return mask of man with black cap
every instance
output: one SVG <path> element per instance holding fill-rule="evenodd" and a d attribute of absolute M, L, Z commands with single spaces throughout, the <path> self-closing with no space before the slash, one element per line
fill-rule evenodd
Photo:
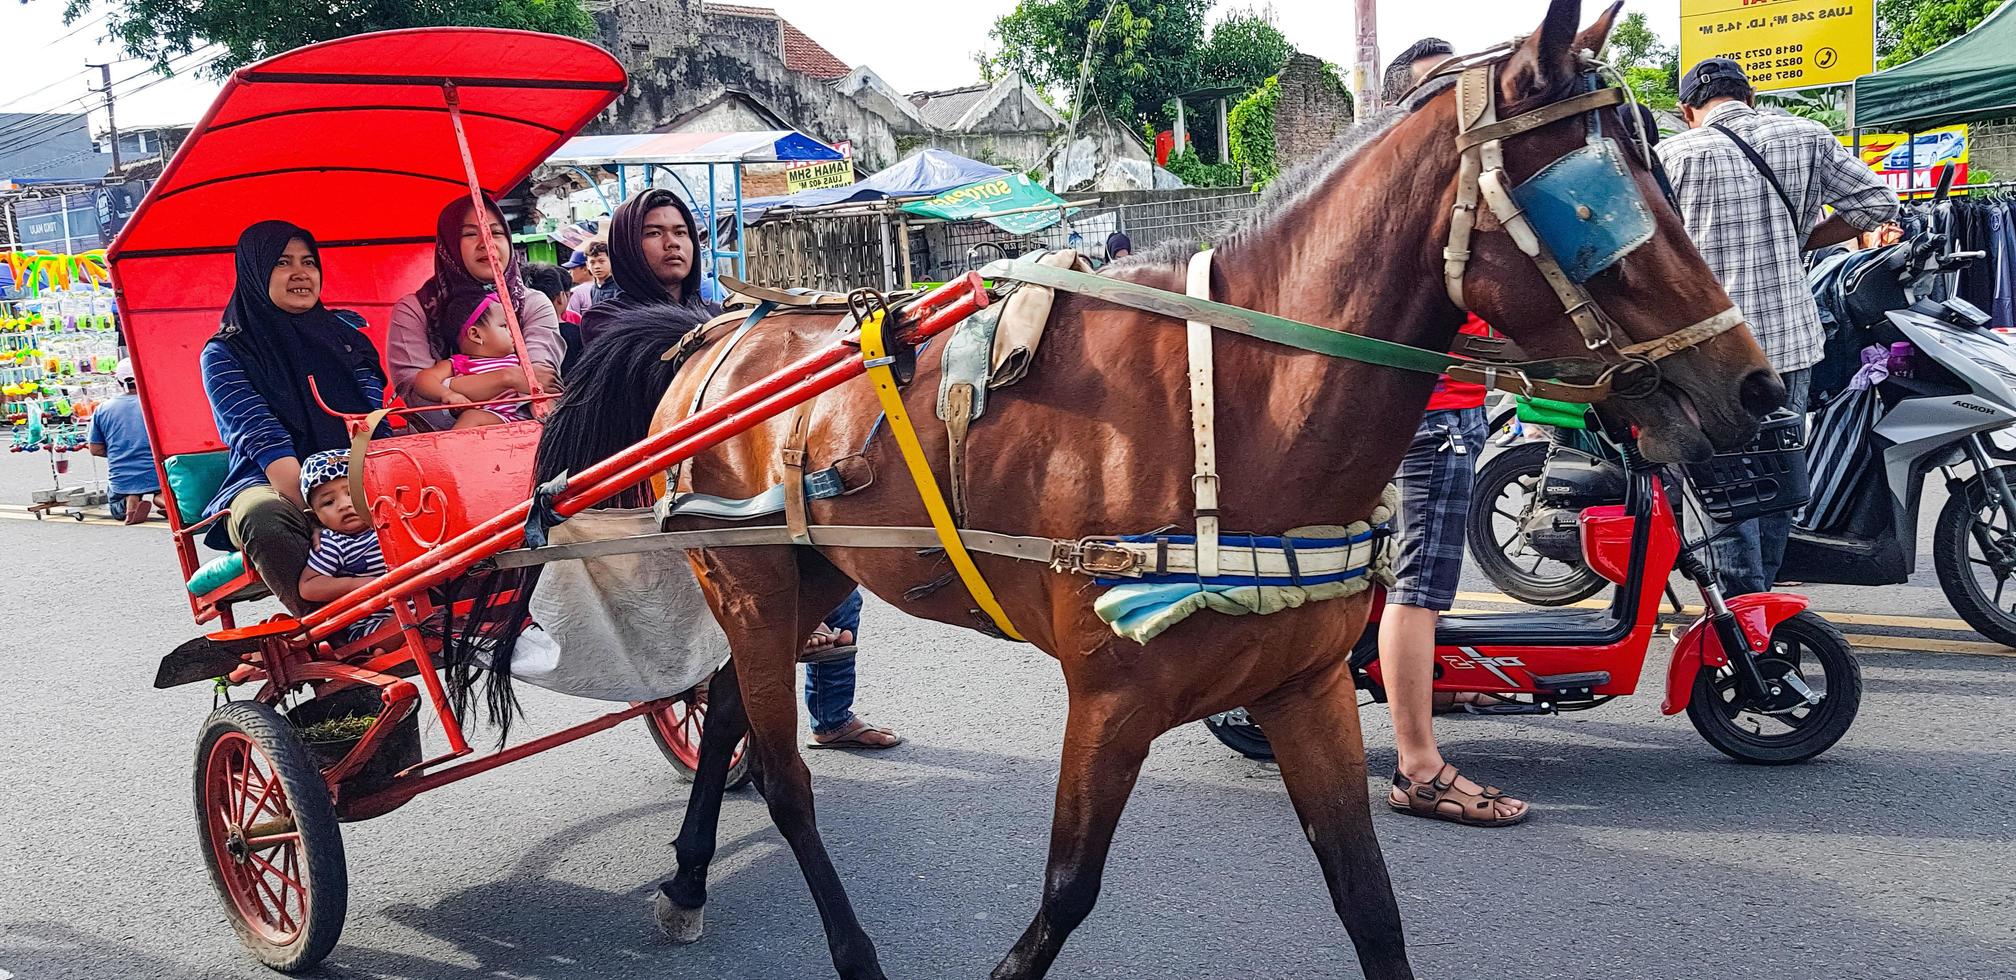
<path fill-rule="evenodd" d="M 1712 57 L 1692 67 L 1680 82 L 1680 109 L 1690 129 L 1663 142 L 1656 150 L 1675 190 L 1680 213 L 1691 237 L 1785 383 L 1790 408 L 1804 413 L 1808 406 L 1810 368 L 1821 360 L 1825 338 L 1817 307 L 1807 285 L 1802 253 L 1878 229 L 1897 215 L 1898 197 L 1819 123 L 1782 113 L 1766 114 L 1753 109 L 1754 91 L 1739 63 Z M 1782 559 L 1791 516 L 1777 515 L 1741 523 L 1714 543 L 1723 588 L 1731 595 L 1770 590 Z"/>

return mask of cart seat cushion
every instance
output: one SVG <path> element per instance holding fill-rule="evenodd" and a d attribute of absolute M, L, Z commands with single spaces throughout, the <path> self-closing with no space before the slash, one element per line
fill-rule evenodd
<path fill-rule="evenodd" d="M 185 523 L 194 521 L 203 511 L 221 487 L 229 469 L 229 452 L 222 450 L 202 453 L 188 453 L 171 456 L 165 460 L 164 467 L 176 512 Z"/>
<path fill-rule="evenodd" d="M 228 584 L 239 577 L 245 569 L 243 552 L 233 552 L 213 558 L 202 565 L 190 578 L 187 583 L 188 592 L 198 596 L 206 595 Z"/>

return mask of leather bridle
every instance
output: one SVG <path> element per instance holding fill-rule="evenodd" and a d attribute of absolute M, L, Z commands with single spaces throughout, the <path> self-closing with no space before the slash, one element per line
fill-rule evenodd
<path fill-rule="evenodd" d="M 1590 115 L 1590 146 L 1602 143 L 1600 111 L 1613 106 L 1632 105 L 1626 135 L 1631 149 L 1652 169 L 1658 168 L 1628 86 L 1619 79 L 1605 87 L 1597 81 L 1604 66 L 1586 51 L 1580 55 L 1587 90 L 1557 102 L 1500 120 L 1497 114 L 1498 68 L 1520 48 L 1522 38 L 1474 54 L 1452 57 L 1424 75 L 1400 102 L 1437 78 L 1456 77 L 1457 127 L 1455 146 L 1460 156 L 1459 183 L 1445 255 L 1445 287 L 1456 307 L 1466 310 L 1465 282 L 1480 201 L 1488 207 L 1517 247 L 1532 260 L 1601 367 L 1597 384 L 1626 399 L 1649 397 L 1662 381 L 1658 361 L 1700 345 L 1746 321 L 1736 306 L 1652 340 L 1619 346 L 1617 336 L 1629 337 L 1591 296 L 1583 282 L 1650 237 L 1650 216 L 1637 185 L 1611 147 L 1597 150 L 1597 157 L 1609 152 L 1619 162 L 1616 178 L 1630 183 L 1628 205 L 1644 210 L 1645 235 L 1636 242 L 1624 241 L 1605 262 L 1593 268 L 1565 269 L 1544 235 L 1529 215 L 1529 205 L 1536 203 L 1533 191 L 1547 171 L 1521 185 L 1514 185 L 1505 168 L 1503 141 L 1566 119 Z M 1595 223 L 1608 216 L 1576 201 L 1544 196 L 1539 199 L 1558 208 L 1566 205 L 1570 227 L 1550 226 L 1556 237 L 1575 235 L 1574 218 Z"/>

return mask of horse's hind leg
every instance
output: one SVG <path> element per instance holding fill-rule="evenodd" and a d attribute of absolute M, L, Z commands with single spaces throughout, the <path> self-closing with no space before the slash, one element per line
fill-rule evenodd
<path fill-rule="evenodd" d="M 801 562 L 791 549 L 749 548 L 727 557 L 716 554 L 705 562 L 723 598 L 719 617 L 730 642 L 748 722 L 755 781 L 773 820 L 798 861 L 824 925 L 834 967 L 842 980 L 885 980 L 873 943 L 861 927 L 815 824 L 811 778 L 798 747 L 797 662 L 804 640 L 854 585 L 822 558 L 808 553 Z"/>
<path fill-rule="evenodd" d="M 992 974 L 993 980 L 1032 980 L 1045 976 L 1069 934 L 1089 915 L 1098 897 L 1104 867 L 1114 832 L 1153 739 L 1169 727 L 1134 688 L 1089 694 L 1073 689 L 1067 720 L 1048 860 L 1040 906 L 1033 921 Z"/>
<path fill-rule="evenodd" d="M 1296 811 L 1317 856 L 1335 908 L 1356 947 L 1367 980 L 1412 980 L 1400 918 L 1370 815 L 1362 736 L 1348 664 L 1342 657 L 1315 677 L 1295 678 L 1248 708 L 1268 735 Z"/>
<path fill-rule="evenodd" d="M 661 926 L 672 941 L 683 944 L 698 941 L 703 930 L 707 872 L 716 849 L 719 817 L 734 748 L 749 730 L 733 660 L 716 673 L 708 686 L 708 710 L 702 736 L 699 763 L 675 849 L 679 867 L 674 878 L 661 884 L 654 908 Z"/>

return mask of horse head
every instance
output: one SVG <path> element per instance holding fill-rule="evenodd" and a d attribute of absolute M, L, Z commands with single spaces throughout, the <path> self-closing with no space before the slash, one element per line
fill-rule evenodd
<path fill-rule="evenodd" d="M 1483 54 L 1450 60 L 1431 72 L 1414 100 L 1414 116 L 1432 119 L 1464 156 L 1456 181 L 1443 192 L 1450 210 L 1428 245 L 1448 245 L 1432 262 L 1443 267 L 1451 299 L 1500 328 L 1535 356 L 1591 358 L 1608 364 L 1613 392 L 1600 408 L 1638 427 L 1646 456 L 1661 461 L 1695 460 L 1743 445 L 1754 433 L 1758 418 L 1785 404 L 1785 388 L 1691 240 L 1658 175 L 1641 115 L 1622 86 L 1606 87 L 1596 53 L 1601 51 L 1623 3 L 1612 4 L 1589 28 L 1579 31 L 1580 0 L 1555 0 L 1535 33 Z"/>

